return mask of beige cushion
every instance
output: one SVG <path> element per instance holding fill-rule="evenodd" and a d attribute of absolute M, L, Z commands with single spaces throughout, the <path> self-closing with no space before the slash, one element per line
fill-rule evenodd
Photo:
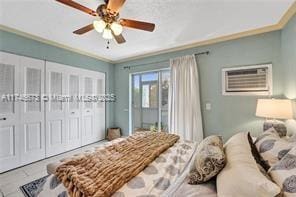
<path fill-rule="evenodd" d="M 231 137 L 228 141 L 225 146 L 225 151 L 227 163 L 223 170 L 218 174 L 217 179 L 217 192 L 219 197 L 271 197 L 275 196 L 280 193 L 280 188 L 276 184 L 269 180 L 262 174 L 257 166 L 255 159 L 253 158 L 247 136 L 247 132 L 242 132 L 244 133 L 239 133 Z"/>
<path fill-rule="evenodd" d="M 269 170 L 269 173 L 272 178 L 282 189 L 282 191 L 285 197 L 295 197 L 296 195 L 296 147 L 294 147 L 278 162 Z"/>
<path fill-rule="evenodd" d="M 296 142 L 290 141 L 289 141 L 285 138 L 280 138 L 280 137 L 273 128 L 272 128 L 260 135 L 255 142 L 255 144 L 257 148 L 259 153 L 265 161 L 267 161 L 269 165 L 271 167 L 280 160 L 281 160 L 286 153 L 290 151 L 292 147 L 296 146 Z"/>
<path fill-rule="evenodd" d="M 198 184 L 203 183 L 209 180 L 213 177 L 217 175 L 223 168 L 226 162 L 225 159 L 225 155 L 223 151 L 223 146 L 222 137 L 220 136 L 210 136 L 206 138 L 198 145 L 197 152 L 195 160 L 195 168 L 190 174 L 188 183 L 191 184 Z"/>

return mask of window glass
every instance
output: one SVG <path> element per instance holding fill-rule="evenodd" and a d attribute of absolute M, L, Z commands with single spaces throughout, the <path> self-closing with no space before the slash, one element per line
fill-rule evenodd
<path fill-rule="evenodd" d="M 133 101 L 132 101 L 134 109 L 135 108 L 139 108 L 141 104 L 139 103 L 141 103 L 140 100 L 141 96 L 140 98 L 140 76 L 138 75 L 133 75 Z"/>
<path fill-rule="evenodd" d="M 163 70 L 161 71 L 156 71 L 145 73 L 141 73 L 132 75 L 132 122 L 133 130 L 149 130 L 158 131 L 159 128 L 163 131 L 167 131 L 168 115 L 168 96 L 170 77 L 170 70 Z"/>
<path fill-rule="evenodd" d="M 149 108 L 150 104 L 149 106 L 150 102 L 148 101 L 150 101 L 149 96 L 150 96 L 149 85 L 142 85 L 142 107 Z"/>

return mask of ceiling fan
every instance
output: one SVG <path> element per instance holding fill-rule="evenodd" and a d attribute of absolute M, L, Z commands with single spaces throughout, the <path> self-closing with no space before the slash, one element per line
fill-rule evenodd
<path fill-rule="evenodd" d="M 94 29 L 99 33 L 103 33 L 102 36 L 105 39 L 110 40 L 114 38 L 117 42 L 119 44 L 126 42 L 122 34 L 123 28 L 124 27 L 132 28 L 152 32 L 155 28 L 155 24 L 134 20 L 121 18 L 119 20 L 119 11 L 125 2 L 125 0 L 105 0 L 105 4 L 99 5 L 95 11 L 84 6 L 71 0 L 55 0 L 66 5 L 74 8 L 84 12 L 92 16 L 97 17 L 92 24 L 87 25 L 73 32 L 75 34 L 81 35 Z"/>

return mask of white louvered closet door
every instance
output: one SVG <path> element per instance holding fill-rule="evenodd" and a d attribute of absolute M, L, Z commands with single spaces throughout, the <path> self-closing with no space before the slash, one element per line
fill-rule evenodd
<path fill-rule="evenodd" d="M 94 110 L 95 104 L 92 102 L 83 102 L 82 105 L 82 145 L 84 145 L 92 143 L 98 140 L 96 138 L 95 127 Z M 84 73 L 82 76 L 82 95 L 85 96 L 90 96 L 94 95 L 95 89 L 95 80 L 91 72 L 87 71 L 84 71 Z"/>
<path fill-rule="evenodd" d="M 81 116 L 80 118 L 81 111 L 80 113 L 81 108 L 81 104 L 77 99 L 80 95 L 81 85 L 80 83 L 81 79 L 79 75 L 79 70 L 77 69 L 70 69 L 69 72 L 70 73 L 67 77 L 68 85 L 68 95 L 72 97 L 74 99 L 69 102 L 68 101 L 67 113 L 67 117 L 66 117 L 68 128 L 68 150 L 70 150 L 81 146 Z"/>
<path fill-rule="evenodd" d="M 2 52 L 0 52 L 0 107 L 0 172 L 6 171 L 10 169 L 14 168 L 18 166 L 20 161 L 19 141 L 20 137 L 19 106 L 19 102 L 6 102 L 2 101 L 2 95 L 15 94 L 19 92 L 19 65 L 20 57 L 15 55 Z"/>
<path fill-rule="evenodd" d="M 67 135 L 66 120 L 66 102 L 59 101 L 57 97 L 62 95 L 66 95 L 66 74 L 67 70 L 66 70 L 65 66 L 56 63 L 50 62 L 46 62 L 46 91 L 48 96 L 52 97 L 46 104 L 46 157 L 52 156 L 66 151 L 67 149 L 67 139 L 68 133 Z M 53 100 L 54 97 L 57 100 Z"/>
<path fill-rule="evenodd" d="M 31 97 L 35 100 L 29 100 L 25 102 L 20 102 L 21 128 L 20 136 L 21 158 L 21 164 L 25 164 L 45 158 L 45 139 L 44 116 L 44 103 L 41 97 L 44 93 L 44 76 L 45 62 L 41 60 L 34 59 L 32 58 L 22 57 L 20 62 L 21 68 L 21 73 L 20 78 L 21 82 L 21 93 L 27 96 Z"/>
<path fill-rule="evenodd" d="M 105 123 L 105 102 L 99 102 L 95 104 L 94 112 L 95 110 L 95 128 L 96 138 L 97 140 L 101 140 L 105 139 L 105 130 L 106 132 Z M 105 74 L 103 73 L 96 73 L 95 76 L 95 94 L 101 96 L 105 94 Z"/>

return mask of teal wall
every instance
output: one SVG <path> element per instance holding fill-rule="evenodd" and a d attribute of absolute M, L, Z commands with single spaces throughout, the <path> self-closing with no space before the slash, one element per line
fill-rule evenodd
<path fill-rule="evenodd" d="M 222 96 L 221 73 L 221 69 L 224 67 L 266 63 L 271 62 L 273 65 L 273 97 L 296 99 L 296 16 L 294 16 L 282 30 L 239 39 L 181 51 L 158 55 L 115 65 L 115 89 L 118 100 L 115 105 L 115 124 L 123 128 L 124 134 L 128 135 L 128 95 L 129 73 L 138 72 L 169 67 L 169 63 L 168 59 L 176 57 L 208 50 L 210 51 L 210 56 L 199 56 L 197 60 L 199 72 L 201 91 L 201 103 L 205 136 L 213 134 L 220 134 L 226 139 L 235 133 L 241 131 L 250 131 L 255 135 L 261 132 L 263 120 L 255 116 L 256 100 L 263 97 L 253 96 Z M 209 101 L 212 105 L 212 111 L 206 111 L 204 105 Z M 123 66 L 143 65 L 135 67 L 130 70 L 124 70 Z M 296 113 L 296 100 L 294 100 L 294 108 Z M 292 119 L 294 126 L 296 129 L 296 121 Z M 162 62 L 156 64 L 153 62 Z"/>
<path fill-rule="evenodd" d="M 294 117 L 296 120 L 296 15 L 295 15 L 284 28 L 281 33 L 281 43 L 282 61 L 282 65 L 284 69 L 283 82 L 284 80 L 284 92 L 285 96 L 289 98 L 294 100 L 293 104 L 294 108 Z M 292 130 L 296 131 L 296 121 L 294 120 L 289 120 L 288 123 L 288 130 L 292 131 Z"/>
<path fill-rule="evenodd" d="M 114 93 L 114 65 L 89 57 L 60 48 L 42 43 L 34 40 L 11 33 L 4 31 L 0 30 L 0 50 L 3 51 L 31 57 L 59 63 L 72 66 L 106 73 L 106 93 Z M 113 126 L 114 120 L 114 103 L 110 104 L 110 103 L 106 105 L 106 109 L 107 113 L 106 120 L 107 127 Z"/>
<path fill-rule="evenodd" d="M 284 92 L 285 96 L 291 99 L 295 99 L 296 101 L 296 15 L 295 15 L 284 28 L 281 33 L 281 43 L 282 61 L 282 65 L 284 68 Z M 295 111 L 296 113 L 296 108 Z"/>
<path fill-rule="evenodd" d="M 281 63 L 280 59 L 281 53 L 280 51 L 281 31 L 273 32 L 215 44 L 166 54 L 159 55 L 138 60 L 119 64 L 115 66 L 115 88 L 117 97 L 117 101 L 115 105 L 115 124 L 123 128 L 124 133 L 128 135 L 128 112 L 124 109 L 128 109 L 128 95 L 129 73 L 170 66 L 168 61 L 158 65 L 154 65 L 153 62 L 165 61 L 170 58 L 210 50 L 210 55 L 199 56 L 197 60 L 199 72 L 201 91 L 201 100 L 204 128 L 204 132 L 206 136 L 213 134 L 219 134 L 225 137 L 226 139 L 235 133 L 241 131 L 250 131 L 255 134 L 262 130 L 262 119 L 255 117 L 256 101 L 259 97 L 255 96 L 222 96 L 221 69 L 225 67 L 273 62 L 273 70 L 274 95 L 279 96 L 283 94 L 283 86 L 281 78 L 282 74 Z M 123 66 L 132 66 L 140 64 L 149 64 L 144 66 L 139 66 L 134 69 L 128 70 L 123 70 Z M 212 111 L 205 111 L 205 105 L 208 101 L 212 104 Z"/>

